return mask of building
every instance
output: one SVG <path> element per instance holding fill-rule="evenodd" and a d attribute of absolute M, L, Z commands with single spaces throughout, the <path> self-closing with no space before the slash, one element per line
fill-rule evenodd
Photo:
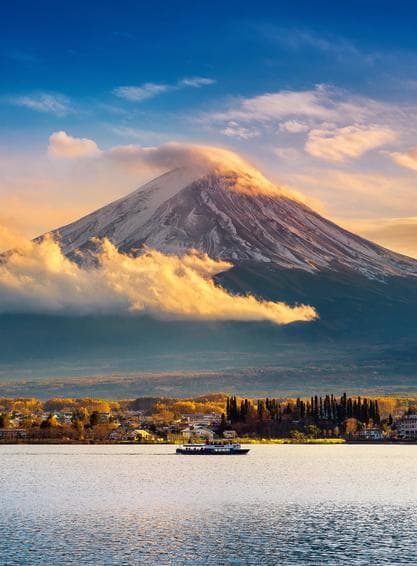
<path fill-rule="evenodd" d="M 145 441 L 154 440 L 155 438 L 153 434 L 143 429 L 135 429 L 133 430 L 128 432 L 126 436 L 127 439 L 131 441 Z"/>
<path fill-rule="evenodd" d="M 181 420 L 186 421 L 189 425 L 200 426 L 204 426 L 206 427 L 212 425 L 216 425 L 220 424 L 221 420 L 221 415 L 218 413 L 211 412 L 213 413 L 195 413 L 185 414 L 181 415 Z"/>
<path fill-rule="evenodd" d="M 417 413 L 412 414 L 407 414 L 402 417 L 395 422 L 395 427 L 398 439 L 405 440 L 417 440 Z"/>
<path fill-rule="evenodd" d="M 214 435 L 213 431 L 205 427 L 201 426 L 196 426 L 192 425 L 182 430 L 182 435 L 185 441 L 189 441 L 193 439 L 204 440 L 212 441 L 214 439 Z"/>
<path fill-rule="evenodd" d="M 383 440 L 384 436 L 382 429 L 379 427 L 366 427 L 360 431 L 359 434 L 359 438 L 363 440 L 375 440 L 373 441 Z"/>

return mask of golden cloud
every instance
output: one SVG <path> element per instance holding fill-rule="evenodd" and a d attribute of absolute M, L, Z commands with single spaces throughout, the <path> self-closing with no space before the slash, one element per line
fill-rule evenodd
<path fill-rule="evenodd" d="M 0 312 L 33 312 L 78 314 L 120 312 L 146 313 L 156 317 L 178 319 L 213 320 L 267 321 L 277 324 L 286 324 L 298 321 L 310 321 L 318 317 L 315 309 L 307 305 L 290 306 L 285 303 L 259 300 L 250 295 L 242 296 L 232 295 L 212 280 L 214 276 L 231 268 L 233 264 L 215 260 L 195 252 L 179 257 L 164 254 L 149 248 L 139 257 L 122 254 L 107 240 L 96 242 L 99 250 L 96 255 L 94 265 L 80 266 L 63 255 L 58 243 L 50 237 L 45 237 L 41 242 L 19 241 L 19 247 L 5 256 L 0 264 Z"/>

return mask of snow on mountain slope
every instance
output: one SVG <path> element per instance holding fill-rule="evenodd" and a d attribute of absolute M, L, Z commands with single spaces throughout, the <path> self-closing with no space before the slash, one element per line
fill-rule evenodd
<path fill-rule="evenodd" d="M 58 235 L 66 254 L 82 247 L 93 237 L 108 238 L 117 245 L 121 245 L 126 238 L 153 215 L 159 206 L 201 175 L 201 170 L 197 168 L 177 168 L 153 180 L 126 196 L 119 199 L 76 221 L 53 232 Z"/>
<path fill-rule="evenodd" d="M 243 171 L 213 171 L 202 173 L 200 169 L 180 168 L 167 173 L 128 195 L 55 232 L 66 254 L 88 246 L 91 237 L 107 237 L 123 251 L 139 250 L 145 245 L 167 253 L 181 254 L 192 248 L 208 253 L 210 257 L 230 260 L 235 263 L 249 260 L 269 263 L 279 267 L 315 272 L 328 269 L 340 271 L 351 270 L 372 278 L 382 279 L 388 276 L 417 276 L 417 261 L 390 251 L 351 233 L 330 222 L 300 202 L 286 195 L 277 188 L 276 194 L 257 185 L 257 179 Z"/>

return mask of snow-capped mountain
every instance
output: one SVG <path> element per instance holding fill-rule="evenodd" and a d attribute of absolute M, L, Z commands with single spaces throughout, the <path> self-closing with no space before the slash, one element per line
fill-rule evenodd
<path fill-rule="evenodd" d="M 371 278 L 382 279 L 388 276 L 417 276 L 417 261 L 390 251 L 349 232 L 329 221 L 304 204 L 277 188 L 275 192 L 264 188 L 257 178 L 246 171 L 232 170 L 203 172 L 199 169 L 179 168 L 166 173 L 126 196 L 54 232 L 66 254 L 88 247 L 91 237 L 108 238 L 123 251 L 139 251 L 145 245 L 167 253 L 181 254 L 192 248 L 208 253 L 210 257 L 231 260 L 234 264 L 250 261 L 266 263 L 274 267 L 312 272 L 327 270 L 356 272 Z"/>

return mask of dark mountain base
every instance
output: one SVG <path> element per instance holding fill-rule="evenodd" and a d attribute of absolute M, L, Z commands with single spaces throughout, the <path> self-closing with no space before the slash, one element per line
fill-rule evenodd
<path fill-rule="evenodd" d="M 141 395 L 172 395 L 183 396 L 219 390 L 250 395 L 307 394 L 311 392 L 338 391 L 388 393 L 417 393 L 417 283 L 408 279 L 390 278 L 387 283 L 373 281 L 357 275 L 328 273 L 317 275 L 246 263 L 219 277 L 219 283 L 236 292 L 251 292 L 266 299 L 308 303 L 317 306 L 321 319 L 313 323 L 299 323 L 284 327 L 263 323 L 160 321 L 141 316 L 103 317 L 1 316 L 0 321 L 0 395 L 35 395 L 43 397 L 58 395 L 97 395 L 117 398 Z"/>

